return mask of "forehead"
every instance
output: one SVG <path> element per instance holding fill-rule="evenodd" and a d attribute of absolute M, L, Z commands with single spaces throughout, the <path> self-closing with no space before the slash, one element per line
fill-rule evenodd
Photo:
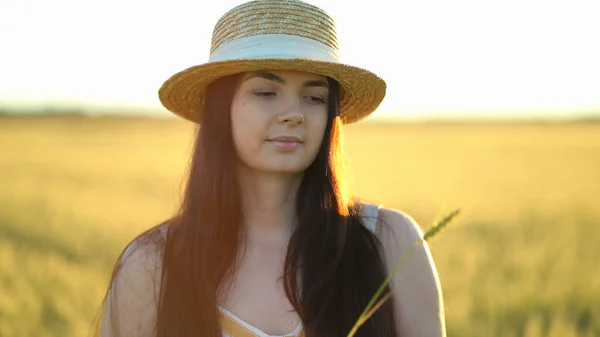
<path fill-rule="evenodd" d="M 273 74 L 287 81 L 299 81 L 299 82 L 320 80 L 321 81 L 326 81 L 327 77 L 325 76 L 308 72 L 297 71 L 279 70 L 273 70 L 266 69 L 258 71 L 247 72 L 242 75 L 242 81 L 250 78 L 257 77 L 263 77 L 261 76 L 256 76 L 259 74 Z"/>

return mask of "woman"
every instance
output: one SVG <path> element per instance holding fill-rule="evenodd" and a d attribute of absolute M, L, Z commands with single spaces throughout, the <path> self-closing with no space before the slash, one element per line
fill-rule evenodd
<path fill-rule="evenodd" d="M 423 234 L 412 218 L 402 212 L 356 201 L 349 195 L 343 170 L 342 125 L 362 120 L 377 107 L 385 95 L 385 82 L 369 71 L 338 63 L 334 21 L 321 9 L 296 0 L 249 2 L 234 8 L 220 18 L 214 29 L 209 62 L 185 70 L 169 78 L 158 91 L 161 102 L 170 111 L 199 125 L 183 202 L 177 215 L 135 238 L 118 259 L 105 300 L 101 336 L 192 336 L 201 337 L 346 336 L 364 308 L 393 267 Z M 442 296 L 436 270 L 428 248 L 425 244 L 416 251 L 390 285 L 395 294 L 358 331 L 357 336 L 445 336 Z"/>

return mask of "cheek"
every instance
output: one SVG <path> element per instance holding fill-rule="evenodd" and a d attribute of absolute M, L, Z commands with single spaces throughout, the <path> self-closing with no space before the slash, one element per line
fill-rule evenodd
<path fill-rule="evenodd" d="M 327 113 L 325 112 L 317 115 L 309 121 L 308 129 L 311 134 L 311 138 L 314 139 L 314 145 L 313 143 L 310 149 L 317 153 L 323 140 L 327 122 Z"/>
<path fill-rule="evenodd" d="M 260 127 L 262 125 L 258 114 L 253 113 L 251 105 L 244 102 L 235 100 L 232 104 L 231 111 L 232 138 L 239 157 L 244 161 L 251 160 L 259 150 L 261 143 L 263 131 Z"/>

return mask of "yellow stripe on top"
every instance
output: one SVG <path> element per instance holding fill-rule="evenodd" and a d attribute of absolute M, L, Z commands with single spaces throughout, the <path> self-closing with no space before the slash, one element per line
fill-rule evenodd
<path fill-rule="evenodd" d="M 224 313 L 220 311 L 220 317 L 221 327 L 223 331 L 232 337 L 261 337 L 250 330 L 233 319 Z"/>
<path fill-rule="evenodd" d="M 232 337 L 265 337 L 259 335 L 255 333 L 232 318 L 223 312 L 219 311 L 220 317 L 221 327 L 223 331 Z M 304 331 L 301 331 L 297 337 L 304 337 Z M 294 335 L 290 334 L 283 337 L 295 337 Z"/>

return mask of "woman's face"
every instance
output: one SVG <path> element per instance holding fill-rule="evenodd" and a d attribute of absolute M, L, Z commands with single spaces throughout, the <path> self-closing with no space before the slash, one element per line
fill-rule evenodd
<path fill-rule="evenodd" d="M 298 173 L 304 171 L 315 159 L 323 139 L 327 121 L 328 93 L 328 83 L 326 77 L 309 73 L 286 71 L 260 71 L 243 75 L 232 100 L 231 115 L 233 138 L 238 157 L 244 165 L 254 170 L 283 173 Z"/>

